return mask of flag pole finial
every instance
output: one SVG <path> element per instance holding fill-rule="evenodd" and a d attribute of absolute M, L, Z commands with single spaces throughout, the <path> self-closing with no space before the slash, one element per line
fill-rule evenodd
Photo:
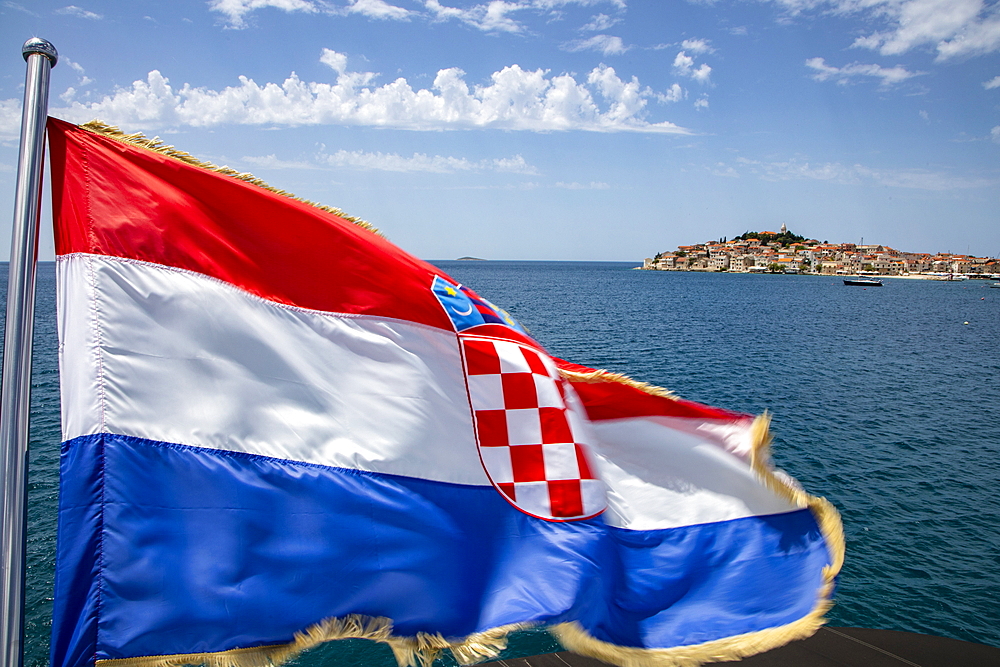
<path fill-rule="evenodd" d="M 22 55 L 26 62 L 31 54 L 40 54 L 46 57 L 50 62 L 51 67 L 57 66 L 58 58 L 58 53 L 53 44 L 46 40 L 38 37 L 34 37 L 27 40 L 22 47 Z"/>

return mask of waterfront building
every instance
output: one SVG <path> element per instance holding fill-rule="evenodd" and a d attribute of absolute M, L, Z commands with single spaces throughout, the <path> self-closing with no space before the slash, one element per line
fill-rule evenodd
<path fill-rule="evenodd" d="M 766 231 L 759 233 L 760 238 L 709 241 L 699 244 L 678 246 L 677 251 L 659 253 L 656 257 L 644 259 L 643 268 L 653 270 L 697 270 L 743 272 L 762 272 L 775 263 L 785 271 L 829 275 L 859 274 L 900 275 L 927 273 L 993 274 L 1000 272 L 1000 263 L 995 259 L 941 252 L 934 254 L 904 252 L 882 244 L 829 243 L 811 239 L 784 246 L 778 241 L 766 240 L 778 234 Z M 782 232 L 787 234 L 787 226 L 782 224 Z"/>

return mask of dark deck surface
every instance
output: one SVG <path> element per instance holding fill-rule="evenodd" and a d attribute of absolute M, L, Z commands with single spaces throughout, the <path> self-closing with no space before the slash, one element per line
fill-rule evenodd
<path fill-rule="evenodd" d="M 896 631 L 835 627 L 824 627 L 812 637 L 739 661 L 712 664 L 748 667 L 1000 667 L 1000 648 L 946 638 Z M 567 652 L 561 652 L 485 663 L 491 667 L 606 667 L 601 661 Z"/>

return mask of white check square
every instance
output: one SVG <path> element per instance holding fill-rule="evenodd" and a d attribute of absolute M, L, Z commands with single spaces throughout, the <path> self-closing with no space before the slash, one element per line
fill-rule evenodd
<path fill-rule="evenodd" d="M 556 381 L 551 378 L 534 374 L 533 376 L 538 404 L 538 407 L 543 407 L 564 408 L 564 403 L 558 389 Z"/>
<path fill-rule="evenodd" d="M 503 341 L 493 341 L 500 359 L 501 373 L 521 373 L 532 372 L 521 350 L 520 346 L 514 343 Z"/>
<path fill-rule="evenodd" d="M 537 409 L 506 410 L 506 417 L 509 445 L 542 444 L 540 415 Z"/>
<path fill-rule="evenodd" d="M 568 480 L 581 478 L 576 452 L 576 446 L 572 443 L 560 443 L 543 445 L 543 456 L 545 468 L 545 476 L 547 480 Z"/>
<path fill-rule="evenodd" d="M 508 483 L 512 483 L 514 480 L 510 451 L 510 447 L 481 447 L 479 451 L 484 465 L 490 477 L 495 484 Z"/>
<path fill-rule="evenodd" d="M 542 517 L 547 517 L 551 516 L 551 506 L 548 485 L 545 481 L 540 482 L 515 483 L 515 492 L 518 507 L 527 513 Z"/>
<path fill-rule="evenodd" d="M 469 390 L 474 410 L 504 410 L 504 402 L 501 375 L 467 375 Z"/>

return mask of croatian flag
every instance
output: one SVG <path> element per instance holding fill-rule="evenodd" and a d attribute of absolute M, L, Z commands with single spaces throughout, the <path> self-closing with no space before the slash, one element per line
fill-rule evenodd
<path fill-rule="evenodd" d="M 49 124 L 58 290 L 63 435 L 52 666 L 275 665 L 321 642 L 357 636 L 390 644 L 401 664 L 427 662 L 447 648 L 464 664 L 495 656 L 512 629 L 548 626 L 568 648 L 617 665 L 693 664 L 748 655 L 812 633 L 821 625 L 844 550 L 837 511 L 768 465 L 766 421 L 685 401 L 624 377 L 554 359 L 503 309 L 346 217 L 274 191 L 244 175 L 198 163 L 190 156 L 96 124 L 81 128 L 53 119 Z"/>

